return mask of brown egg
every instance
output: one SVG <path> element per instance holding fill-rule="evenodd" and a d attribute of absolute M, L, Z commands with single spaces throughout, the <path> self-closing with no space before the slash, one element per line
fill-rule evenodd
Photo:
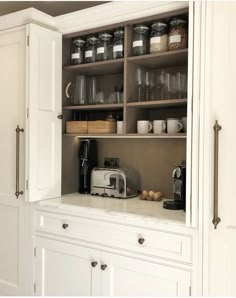
<path fill-rule="evenodd" d="M 161 201 L 162 199 L 162 194 L 159 192 L 155 192 L 153 196 L 153 200 L 156 201 Z"/>
<path fill-rule="evenodd" d="M 154 192 L 152 190 L 148 192 L 150 193 L 148 194 L 150 198 L 151 197 L 152 198 L 154 194 Z"/>
<path fill-rule="evenodd" d="M 142 195 L 146 198 L 148 195 L 148 191 L 147 190 L 143 190 L 142 193 Z"/>

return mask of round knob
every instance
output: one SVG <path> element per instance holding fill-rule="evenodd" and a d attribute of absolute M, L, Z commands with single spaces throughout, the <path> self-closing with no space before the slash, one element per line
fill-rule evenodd
<path fill-rule="evenodd" d="M 139 244 L 143 245 L 142 244 L 144 243 L 145 239 L 143 238 L 139 238 L 138 240 Z"/>
<path fill-rule="evenodd" d="M 102 270 L 104 270 L 108 267 L 107 266 L 106 264 L 102 264 L 101 267 Z"/>
<path fill-rule="evenodd" d="M 64 229 L 68 228 L 69 225 L 65 223 L 63 224 L 62 225 L 63 230 Z"/>
<path fill-rule="evenodd" d="M 93 261 L 92 260 L 91 265 L 92 267 L 96 267 L 98 263 L 99 262 Z"/>
<path fill-rule="evenodd" d="M 57 118 L 59 119 L 63 119 L 63 116 L 62 115 L 58 115 Z"/>

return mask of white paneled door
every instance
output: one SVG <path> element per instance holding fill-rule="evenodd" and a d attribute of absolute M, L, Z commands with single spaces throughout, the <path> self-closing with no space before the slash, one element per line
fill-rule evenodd
<path fill-rule="evenodd" d="M 19 147 L 16 146 L 16 128 L 18 124 L 21 129 L 25 129 L 25 71 L 26 53 L 25 55 L 26 41 L 26 36 L 25 27 L 0 32 L 0 110 L 1 114 L 0 119 L 0 134 L 1 138 L 0 145 L 0 237 L 0 295 L 22 295 L 27 293 L 27 285 L 26 280 L 28 280 L 27 271 L 29 267 L 26 256 L 29 248 L 27 237 L 29 236 L 28 231 L 29 210 L 24 201 L 25 193 L 25 179 L 24 166 L 25 156 L 24 152 L 25 146 L 25 131 L 20 133 L 19 140 L 20 138 Z M 16 152 L 19 151 L 19 190 L 24 192 L 17 200 L 15 195 L 16 189 L 16 172 L 17 168 L 16 161 Z"/>
<path fill-rule="evenodd" d="M 28 56 L 27 79 L 27 97 L 28 119 L 26 128 L 28 132 L 27 137 L 27 146 L 26 150 L 27 154 L 26 167 L 27 170 L 26 175 L 28 182 L 28 194 L 26 199 L 30 202 L 56 197 L 61 195 L 61 135 L 62 120 L 58 117 L 62 114 L 61 91 L 61 86 L 62 42 L 62 34 L 31 23 L 27 28 L 29 36 Z"/>
<path fill-rule="evenodd" d="M 236 45 L 235 31 L 236 25 L 236 3 L 232 2 L 216 2 L 207 4 L 207 55 L 206 59 L 207 63 L 207 67 L 206 72 L 208 80 L 206 81 L 207 91 L 205 98 L 207 100 L 205 104 L 206 108 L 205 141 L 205 160 L 204 164 L 205 168 L 205 172 L 203 176 L 205 184 L 203 190 L 204 202 L 206 213 L 206 219 L 204 244 L 205 248 L 204 255 L 204 272 L 203 281 L 206 282 L 205 287 L 205 294 L 217 296 L 236 296 L 236 197 L 235 193 L 236 173 L 236 120 L 235 116 L 236 106 L 236 57 L 235 53 Z M 217 164 L 214 165 L 214 136 L 213 126 L 216 120 L 222 128 L 219 132 L 219 143 L 215 143 L 219 150 L 218 167 L 219 175 L 215 183 L 216 190 L 214 194 L 214 180 L 217 174 Z M 220 221 L 215 229 L 212 221 L 214 214 L 214 207 L 218 207 L 218 214 Z M 218 202 L 213 200 L 217 198 L 217 189 L 218 191 Z"/>

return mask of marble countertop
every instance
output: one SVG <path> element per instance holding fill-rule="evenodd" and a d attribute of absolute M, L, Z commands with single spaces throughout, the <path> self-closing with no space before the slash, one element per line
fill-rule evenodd
<path fill-rule="evenodd" d="M 168 210 L 163 208 L 163 201 L 159 202 L 149 201 L 145 201 L 141 200 L 137 197 L 126 199 L 121 199 L 111 198 L 74 193 L 74 194 L 63 195 L 63 196 L 53 199 L 51 199 L 37 203 L 38 206 L 50 207 L 54 207 L 67 210 L 73 211 L 77 211 L 108 214 L 114 216 L 134 218 L 139 219 L 143 219 L 152 221 L 156 221 L 164 223 L 171 223 L 181 225 L 185 225 L 185 212 L 182 210 Z"/>

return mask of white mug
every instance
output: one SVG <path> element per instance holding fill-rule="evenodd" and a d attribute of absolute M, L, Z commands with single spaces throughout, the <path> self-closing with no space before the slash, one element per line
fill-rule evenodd
<path fill-rule="evenodd" d="M 167 132 L 173 134 L 178 133 L 183 129 L 183 125 L 181 121 L 179 120 L 181 119 L 174 118 L 170 118 L 168 119 L 167 120 Z"/>
<path fill-rule="evenodd" d="M 117 134 L 123 134 L 124 133 L 123 128 L 123 121 L 117 121 Z"/>
<path fill-rule="evenodd" d="M 150 122 L 146 120 L 140 120 L 142 121 L 137 121 L 137 132 L 140 134 L 144 134 L 148 133 L 152 130 L 152 126 L 151 122 Z"/>
<path fill-rule="evenodd" d="M 187 132 L 187 117 L 183 117 L 181 118 L 183 126 L 183 131 L 186 132 Z"/>
<path fill-rule="evenodd" d="M 167 132 L 166 131 L 166 120 L 154 120 L 153 123 L 153 131 L 155 134 L 159 134 Z"/>

